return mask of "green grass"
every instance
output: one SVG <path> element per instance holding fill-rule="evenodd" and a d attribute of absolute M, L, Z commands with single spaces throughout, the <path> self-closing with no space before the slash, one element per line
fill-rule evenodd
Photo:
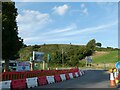
<path fill-rule="evenodd" d="M 108 52 L 103 54 L 96 56 L 98 55 L 94 56 L 93 57 L 93 63 L 116 63 L 118 60 L 118 51 L 106 51 Z"/>
<path fill-rule="evenodd" d="M 108 70 L 114 67 L 115 67 L 115 63 L 118 62 L 118 51 L 108 51 L 104 52 L 102 51 L 98 51 L 97 54 L 96 54 L 92 56 L 93 58 L 92 66 L 90 67 L 86 67 L 86 60 L 84 59 L 79 62 L 79 67 L 82 68 L 91 68 L 100 69 L 104 69 Z"/>

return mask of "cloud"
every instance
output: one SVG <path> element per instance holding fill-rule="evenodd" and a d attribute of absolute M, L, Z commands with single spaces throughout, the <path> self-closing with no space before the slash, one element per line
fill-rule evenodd
<path fill-rule="evenodd" d="M 109 30 L 109 28 L 115 26 L 113 25 L 117 25 L 117 23 L 119 22 L 115 21 L 114 22 L 106 24 L 107 25 L 102 24 L 104 25 L 100 25 L 95 27 L 91 27 L 80 29 L 74 24 L 73 24 L 61 29 L 59 28 L 60 29 L 55 29 L 50 32 L 47 33 L 46 31 L 46 34 L 42 34 L 37 36 L 28 37 L 24 39 L 27 44 L 29 43 L 30 44 L 34 42 L 35 43 L 43 43 L 41 44 L 46 43 L 66 43 L 66 42 L 68 43 L 72 41 L 74 42 L 76 39 L 77 41 L 80 35 L 80 38 L 85 38 L 87 34 L 89 36 L 92 34 L 98 33 L 105 30 Z"/>
<path fill-rule="evenodd" d="M 23 38 L 28 37 L 34 34 L 38 31 L 40 31 L 38 33 L 42 31 L 42 27 L 43 28 L 49 23 L 52 21 L 49 15 L 50 14 L 44 13 L 42 13 L 38 11 L 30 10 L 24 10 L 19 14 L 18 15 L 17 19 L 18 25 L 19 35 Z"/>
<path fill-rule="evenodd" d="M 81 5 L 81 8 L 84 8 L 85 6 L 85 4 L 83 2 Z"/>
<path fill-rule="evenodd" d="M 117 20 L 111 23 L 107 24 L 103 25 L 105 24 L 99 26 L 86 28 L 82 29 L 78 29 L 70 32 L 68 33 L 63 33 L 63 35 L 68 36 L 76 35 L 83 34 L 89 33 L 87 34 L 98 32 L 102 30 L 107 30 L 107 28 L 109 28 L 113 26 L 118 24 L 118 21 Z"/>
<path fill-rule="evenodd" d="M 56 6 L 53 8 L 54 12 L 55 13 L 59 15 L 64 15 L 67 11 L 69 8 L 69 6 L 65 4 L 62 6 Z"/>
<path fill-rule="evenodd" d="M 83 2 L 80 7 L 81 7 L 80 12 L 86 15 L 88 15 L 88 10 Z"/>
<path fill-rule="evenodd" d="M 84 8 L 81 12 L 86 15 L 88 15 L 88 9 L 86 8 Z"/>

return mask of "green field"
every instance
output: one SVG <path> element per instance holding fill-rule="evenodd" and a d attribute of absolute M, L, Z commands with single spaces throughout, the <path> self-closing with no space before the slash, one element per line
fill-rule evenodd
<path fill-rule="evenodd" d="M 105 69 L 109 69 L 115 67 L 115 63 L 118 62 L 118 51 L 117 50 L 115 51 L 99 51 L 97 52 L 92 56 L 93 60 L 91 68 L 102 68 L 100 69 L 104 68 Z M 84 58 L 83 60 L 79 62 L 79 66 L 83 68 L 86 68 L 85 64 L 86 66 L 86 61 Z M 88 67 L 89 69 L 89 66 Z"/>
<path fill-rule="evenodd" d="M 102 52 L 97 54 L 99 55 L 93 55 L 93 63 L 116 63 L 118 60 L 118 51 L 106 51 L 108 52 Z"/>

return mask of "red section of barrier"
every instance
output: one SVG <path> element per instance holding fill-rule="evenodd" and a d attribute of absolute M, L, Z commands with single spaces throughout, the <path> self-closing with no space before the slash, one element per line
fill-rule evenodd
<path fill-rule="evenodd" d="M 54 75 L 55 82 L 60 82 L 61 80 L 60 75 Z"/>
<path fill-rule="evenodd" d="M 17 80 L 12 80 L 11 85 L 12 90 L 21 89 L 26 89 L 26 79 L 19 79 Z"/>
<path fill-rule="evenodd" d="M 65 74 L 66 80 L 67 80 L 71 79 L 70 78 L 68 73 Z"/>
<path fill-rule="evenodd" d="M 76 78 L 75 72 L 72 73 L 74 78 Z"/>
<path fill-rule="evenodd" d="M 78 77 L 80 77 L 81 76 L 79 70 L 78 73 Z"/>
<path fill-rule="evenodd" d="M 46 85 L 47 83 L 47 81 L 46 76 L 40 76 L 42 77 L 38 77 L 38 84 L 41 85 Z"/>

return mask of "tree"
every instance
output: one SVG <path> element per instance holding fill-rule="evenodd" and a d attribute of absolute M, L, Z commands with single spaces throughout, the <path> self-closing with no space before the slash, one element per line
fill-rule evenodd
<path fill-rule="evenodd" d="M 86 46 L 86 56 L 88 56 L 92 55 L 95 50 L 96 44 L 96 43 L 95 39 L 93 39 L 89 41 Z"/>
<path fill-rule="evenodd" d="M 10 59 L 14 59 L 19 58 L 15 56 L 18 54 L 18 52 L 23 45 L 23 38 L 22 40 L 19 36 L 18 38 L 18 29 L 16 21 L 16 17 L 18 13 L 17 12 L 17 8 L 15 8 L 15 3 L 13 2 L 2 2 L 2 59 L 6 60 L 5 61 L 5 68 L 7 72 L 9 69 L 9 61 Z"/>
<path fill-rule="evenodd" d="M 96 46 L 101 47 L 102 45 L 102 44 L 98 42 L 97 41 Z"/>

